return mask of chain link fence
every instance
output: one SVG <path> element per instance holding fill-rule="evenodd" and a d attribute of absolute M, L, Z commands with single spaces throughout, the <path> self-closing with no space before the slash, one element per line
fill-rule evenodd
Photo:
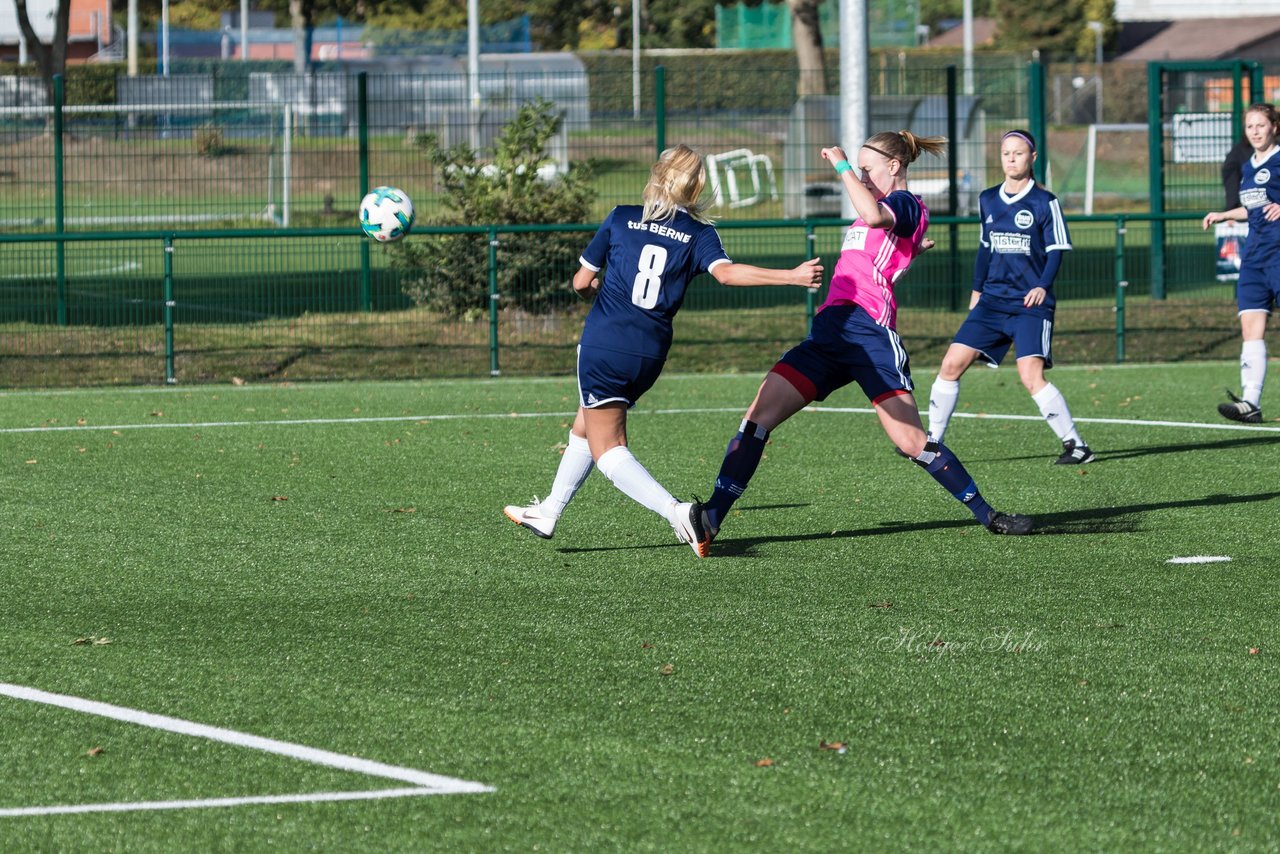
<path fill-rule="evenodd" d="M 545 97 L 563 118 L 547 154 L 548 181 L 575 164 L 590 167 L 595 222 L 617 204 L 638 201 L 652 160 L 663 146 L 684 141 L 708 156 L 716 218 L 733 259 L 782 268 L 819 254 L 833 267 L 843 229 L 828 167 L 816 158 L 818 148 L 841 141 L 832 97 L 797 101 L 795 60 L 788 54 L 735 55 L 727 62 L 694 53 L 645 57 L 638 78 L 619 54 L 492 59 L 475 79 L 427 59 L 397 74 L 327 70 L 299 79 L 276 64 L 235 63 L 171 77 L 69 79 L 60 94 L 20 77 L 0 92 L 0 317 L 0 386 L 18 386 L 568 373 L 585 309 L 566 287 L 577 260 L 569 256 L 511 287 L 544 291 L 548 281 L 564 283 L 562 296 L 537 313 L 515 308 L 523 301 L 482 287 L 496 273 L 483 265 L 474 272 L 484 298 L 453 316 L 415 306 L 391 250 L 358 237 L 356 206 L 366 187 L 392 183 L 410 192 L 419 213 L 414 240 L 428 234 L 446 204 L 424 143 L 487 149 L 523 103 Z M 1162 218 L 1166 292 L 1150 296 L 1151 222 L 1142 218 L 1147 148 L 1141 130 L 1104 130 L 1086 159 L 1088 128 L 1054 92 L 1052 65 L 1038 117 L 1026 58 L 983 54 L 969 75 L 951 56 L 886 51 L 873 54 L 872 128 L 950 136 L 952 155 L 913 164 L 911 181 L 935 213 L 931 236 L 938 242 L 900 287 L 901 330 L 921 370 L 941 356 L 967 305 L 977 228 L 972 212 L 977 191 L 999 181 L 998 140 L 1005 129 L 1045 124 L 1050 186 L 1063 197 L 1076 247 L 1060 276 L 1057 353 L 1062 360 L 1231 358 L 1238 335 L 1229 287 L 1214 280 L 1214 245 L 1191 216 Z M 683 370 L 761 370 L 802 335 L 818 297 L 791 289 L 723 289 L 706 277 L 695 284 L 678 321 L 672 367 Z M 1103 77 L 1103 114 L 1111 124 L 1132 118 L 1141 75 L 1107 65 Z M 494 265 L 508 260 L 502 223 L 494 223 Z M 1082 217 L 1088 173 L 1095 207 L 1109 215 Z M 574 225 L 584 246 L 595 226 Z"/>

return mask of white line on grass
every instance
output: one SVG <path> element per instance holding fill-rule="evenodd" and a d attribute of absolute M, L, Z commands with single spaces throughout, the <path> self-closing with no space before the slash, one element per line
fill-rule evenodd
<path fill-rule="evenodd" d="M 319 749 L 109 704 L 8 683 L 0 683 L 0 695 L 68 709 L 156 729 L 262 751 L 336 769 L 407 782 L 418 788 L 420 794 L 452 794 L 492 792 L 492 788 L 482 784 L 387 764 Z M 318 793 L 318 796 L 294 795 L 280 797 L 327 800 L 348 799 L 347 793 Z M 150 809 L 182 807 L 131 807 L 127 805 L 88 805 L 100 811 L 109 811 L 133 808 Z M 365 793 L 366 797 L 404 797 L 404 789 L 392 789 L 377 793 Z M 227 798 L 209 801 L 188 802 L 194 805 L 223 805 Z M 54 810 L 75 809 L 60 807 L 32 807 L 23 810 L 39 809 Z M 1 809 L 0 815 L 32 814 Z M 173 804 L 189 803 L 174 801 L 150 803 Z M 259 802 L 249 799 L 246 803 Z"/>
<path fill-rule="evenodd" d="M 108 275 L 136 270 L 141 268 L 141 263 L 136 261 L 131 261 L 111 267 L 75 273 L 76 276 Z M 41 274 L 10 274 L 0 277 L 5 280 L 55 280 L 57 273 L 43 273 Z"/>
<path fill-rule="evenodd" d="M 458 420 L 488 420 L 574 417 L 575 411 L 548 411 L 544 412 L 463 413 L 428 414 L 401 416 L 192 422 L 162 422 L 98 425 L 70 425 L 0 428 L 0 434 L 75 432 L 80 431 L 167 429 L 205 429 L 256 426 L 295 426 L 419 422 Z M 1280 426 L 1241 424 L 1218 424 L 1156 420 L 1097 418 L 1082 417 L 1074 420 L 1080 423 L 1151 427 L 1197 428 L 1212 430 L 1267 432 L 1280 432 Z M 743 407 L 729 407 L 677 408 L 648 410 L 638 410 L 636 414 L 668 415 L 742 413 Z M 957 413 L 952 417 L 1008 421 L 1043 421 L 1042 416 L 981 413 Z M 810 407 L 803 411 L 816 414 L 874 414 L 874 408 Z"/>
<path fill-rule="evenodd" d="M 1195 564 L 1229 562 L 1233 559 L 1229 556 L 1188 556 L 1184 557 L 1175 557 L 1165 561 L 1170 564 Z"/>
<path fill-rule="evenodd" d="M 141 811 L 154 810 L 211 808 L 253 805 L 368 800 L 403 797 L 450 794 L 441 790 L 415 786 L 406 788 L 348 792 L 322 792 L 305 794 L 161 801 L 126 802 L 8 808 L 0 808 L 0 818 L 64 814 Z"/>

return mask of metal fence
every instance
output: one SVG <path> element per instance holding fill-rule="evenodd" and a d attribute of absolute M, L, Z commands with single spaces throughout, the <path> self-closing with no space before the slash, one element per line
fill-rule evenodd
<path fill-rule="evenodd" d="M 427 233 L 472 234 L 489 245 L 488 264 L 476 272 L 489 286 L 471 307 L 450 316 L 415 306 L 404 294 L 405 283 L 423 271 L 397 266 L 394 247 L 374 248 L 350 229 L 271 229 L 179 232 L 87 232 L 58 235 L 0 235 L 0 253 L 8 282 L 0 291 L 0 384 L 9 387 L 459 376 L 565 374 L 574 370 L 574 347 L 587 308 L 568 289 L 576 258 L 498 291 L 505 244 L 517 233 L 573 232 L 588 241 L 592 225 L 426 228 Z M 1060 361 L 1104 362 L 1234 357 L 1239 345 L 1231 287 L 1215 281 L 1215 246 L 1189 214 L 1164 216 L 1169 265 L 1186 272 L 1161 300 L 1150 297 L 1150 215 L 1068 218 L 1075 246 L 1056 284 L 1059 300 L 1055 353 Z M 705 275 L 693 284 L 679 317 L 671 365 L 676 370 L 760 371 L 805 334 L 819 295 L 797 288 L 721 288 Z M 920 369 L 939 360 L 967 306 L 977 224 L 975 219 L 938 217 L 933 229 L 939 245 L 919 259 L 899 289 L 901 333 Z M 837 220 L 721 222 L 725 247 L 736 261 L 787 268 L 814 254 L 834 265 L 845 225 Z M 543 288 L 547 279 L 563 283 L 560 298 L 537 313 L 520 310 L 521 292 Z"/>
<path fill-rule="evenodd" d="M 564 123 L 548 154 L 555 167 L 590 163 L 596 222 L 614 205 L 637 200 L 655 154 L 671 142 L 689 142 L 708 156 L 720 229 L 735 260 L 788 268 L 811 253 L 836 259 L 842 225 L 832 218 L 830 168 L 815 158 L 819 147 L 839 141 L 829 101 L 796 102 L 794 66 L 726 69 L 694 60 L 669 70 L 647 58 L 639 79 L 586 61 L 529 73 L 491 65 L 475 83 L 455 73 L 285 75 L 278 69 L 137 79 L 93 92 L 57 87 L 44 99 L 27 85 L 0 90 L 0 356 L 0 386 L 24 386 L 569 372 L 584 311 L 566 288 L 577 262 L 573 253 L 499 294 L 495 288 L 511 236 L 523 231 L 577 231 L 585 244 L 593 225 L 515 228 L 501 223 L 468 230 L 492 245 L 474 304 L 448 317 L 416 305 L 408 295 L 417 272 L 398 263 L 395 248 L 376 247 L 357 235 L 355 205 L 370 184 L 396 184 L 411 192 L 420 216 L 413 241 L 431 233 L 446 204 L 420 143 L 423 135 L 484 150 L 522 102 L 541 95 L 556 104 Z M 936 248 L 921 259 L 900 291 L 903 335 L 920 365 L 939 359 L 965 308 L 977 228 L 969 214 L 976 190 L 999 180 L 996 140 L 1010 126 L 1029 126 L 1041 135 L 1046 161 L 1068 129 L 1048 127 L 1044 69 L 1012 57 L 988 57 L 970 80 L 954 66 L 880 53 L 872 75 L 872 128 L 944 134 L 954 141 L 946 162 L 924 159 L 911 167 L 913 185 L 932 207 Z M 1092 362 L 1234 356 L 1238 334 L 1227 287 L 1215 281 L 1214 246 L 1192 214 L 1070 217 L 1076 247 L 1059 280 L 1058 357 Z M 758 370 L 804 334 L 815 296 L 790 289 L 719 289 L 707 278 L 695 284 L 679 318 L 673 367 L 690 370 Z M 531 313 L 519 293 L 564 282 L 563 295 Z M 1150 298 L 1152 259 L 1165 275 L 1164 291 Z M 1127 165 L 1116 173 L 1144 175 L 1144 168 Z"/>

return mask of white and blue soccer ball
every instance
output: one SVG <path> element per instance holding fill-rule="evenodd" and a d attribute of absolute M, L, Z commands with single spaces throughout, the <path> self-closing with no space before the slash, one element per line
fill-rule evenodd
<path fill-rule="evenodd" d="M 380 186 L 375 188 L 362 199 L 359 210 L 360 224 L 363 231 L 367 236 L 379 242 L 391 242 L 400 239 L 410 231 L 414 222 L 415 214 L 412 202 L 405 192 L 397 188 L 389 186 Z"/>

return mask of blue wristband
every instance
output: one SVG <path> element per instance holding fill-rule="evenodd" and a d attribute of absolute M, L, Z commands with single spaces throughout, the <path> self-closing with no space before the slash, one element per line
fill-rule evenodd
<path fill-rule="evenodd" d="M 837 174 L 842 176 L 844 172 L 852 171 L 853 167 L 847 160 L 842 160 L 835 163 L 834 167 Z"/>

